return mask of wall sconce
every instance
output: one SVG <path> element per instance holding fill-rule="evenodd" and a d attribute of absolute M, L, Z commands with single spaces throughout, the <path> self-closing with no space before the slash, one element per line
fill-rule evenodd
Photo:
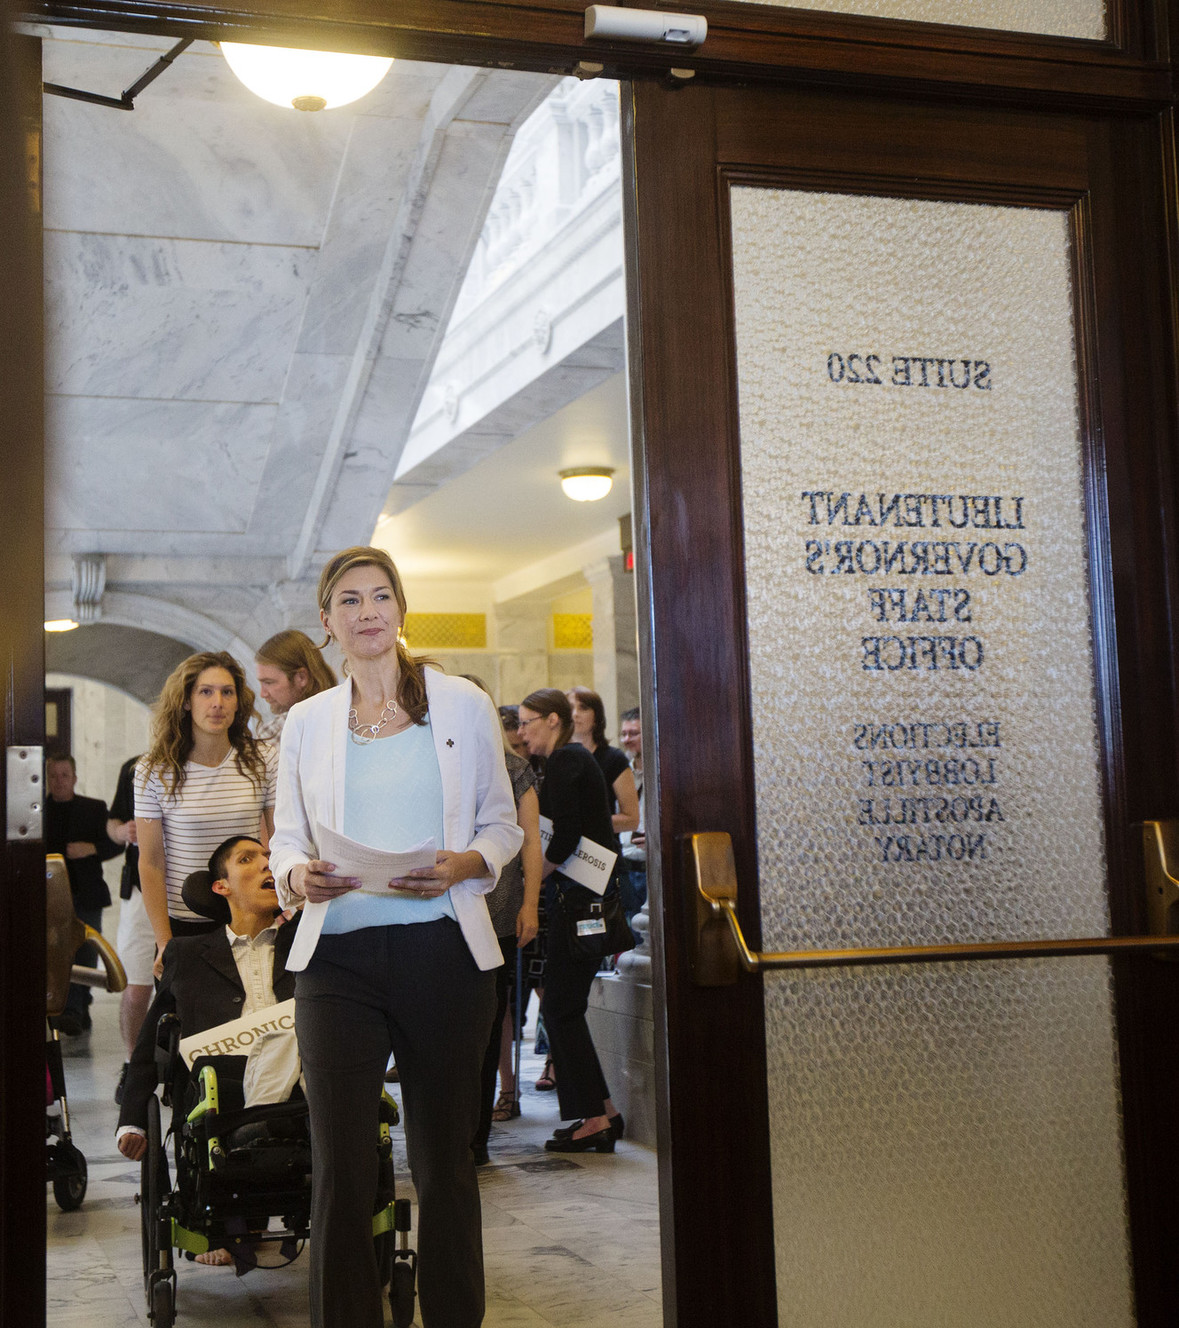
<path fill-rule="evenodd" d="M 43 625 L 46 632 L 64 632 L 76 629 L 80 625 L 76 620 L 68 619 L 49 620 L 45 621 Z"/>
<path fill-rule="evenodd" d="M 605 497 L 612 490 L 614 469 L 607 467 L 578 467 L 559 471 L 562 489 L 568 498 L 579 502 L 596 501 Z"/>
<path fill-rule="evenodd" d="M 386 75 L 393 62 L 392 58 L 222 42 L 220 48 L 231 68 L 242 83 L 258 96 L 279 106 L 304 111 L 330 109 L 353 102 L 373 90 Z"/>

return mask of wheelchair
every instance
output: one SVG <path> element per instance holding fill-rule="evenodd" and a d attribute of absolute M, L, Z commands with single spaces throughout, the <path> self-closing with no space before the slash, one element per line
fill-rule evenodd
<path fill-rule="evenodd" d="M 76 1211 L 84 1201 L 88 1182 L 87 1158 L 73 1141 L 60 1040 L 51 1019 L 64 1011 L 70 981 L 118 992 L 126 988 L 126 975 L 114 949 L 97 931 L 79 921 L 75 912 L 65 860 L 59 853 L 46 856 L 47 990 L 46 1059 L 46 1101 L 47 1175 L 58 1207 L 64 1212 Z M 95 969 L 73 964 L 74 956 L 85 941 L 95 945 L 104 968 Z"/>
<path fill-rule="evenodd" d="M 180 1018 L 166 1013 L 158 1023 L 155 1052 L 160 1091 L 149 1098 L 139 1192 L 145 1296 L 148 1320 L 156 1328 L 173 1328 L 178 1303 L 174 1251 L 189 1259 L 211 1250 L 228 1249 L 239 1274 L 256 1267 L 283 1266 L 297 1257 L 309 1235 L 312 1175 L 312 1156 L 307 1102 L 300 1096 L 285 1102 L 245 1107 L 243 1085 L 246 1056 L 196 1056 L 189 1071 L 180 1052 Z M 415 1312 L 417 1253 L 410 1247 L 411 1201 L 396 1198 L 391 1130 L 400 1120 L 396 1102 L 382 1089 L 377 1140 L 378 1188 L 372 1231 L 382 1283 L 387 1290 L 394 1328 L 410 1328 Z M 184 889 L 185 901 L 199 913 L 189 882 Z M 171 1110 L 169 1128 L 163 1129 L 161 1105 Z"/>
<path fill-rule="evenodd" d="M 160 1022 L 157 1056 L 163 1084 L 163 1105 L 172 1107 L 170 1130 L 175 1180 L 171 1182 L 167 1144 L 161 1121 L 161 1097 L 148 1099 L 147 1148 L 141 1164 L 140 1204 L 145 1295 L 149 1321 L 157 1328 L 173 1328 L 177 1297 L 174 1249 L 187 1257 L 222 1248 L 229 1250 L 240 1273 L 256 1266 L 279 1266 L 296 1258 L 309 1234 L 312 1160 L 306 1101 L 241 1107 L 240 1056 L 198 1057 L 185 1087 L 179 1087 L 179 1020 L 168 1014 Z M 390 1130 L 400 1121 L 397 1104 L 382 1091 L 378 1140 L 378 1198 L 372 1226 L 382 1284 L 387 1287 L 394 1328 L 408 1328 L 414 1319 L 417 1253 L 409 1247 L 410 1200 L 396 1198 Z M 268 1247 L 277 1247 L 277 1262 L 258 1257 Z"/>

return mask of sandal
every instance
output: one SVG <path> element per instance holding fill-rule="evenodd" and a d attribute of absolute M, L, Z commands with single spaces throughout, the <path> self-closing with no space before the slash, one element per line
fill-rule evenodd
<path fill-rule="evenodd" d="M 491 1119 L 495 1122 L 504 1122 L 519 1117 L 521 1113 L 521 1106 L 514 1092 L 501 1092 L 494 1105 Z"/>
<path fill-rule="evenodd" d="M 534 1088 L 539 1091 L 552 1091 L 556 1089 L 556 1082 L 553 1070 L 553 1062 L 551 1056 L 546 1059 L 542 1074 L 535 1083 Z"/>

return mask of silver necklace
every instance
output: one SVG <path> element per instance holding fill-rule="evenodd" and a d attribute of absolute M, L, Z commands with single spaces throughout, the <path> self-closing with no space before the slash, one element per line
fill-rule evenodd
<path fill-rule="evenodd" d="M 359 745 L 367 745 L 377 738 L 382 730 L 398 713 L 395 699 L 389 699 L 376 723 L 360 725 L 356 708 L 349 709 L 348 724 L 351 740 Z"/>

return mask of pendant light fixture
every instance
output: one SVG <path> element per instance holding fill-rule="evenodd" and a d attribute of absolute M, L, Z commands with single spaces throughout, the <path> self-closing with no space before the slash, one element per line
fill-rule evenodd
<path fill-rule="evenodd" d="M 386 75 L 393 62 L 391 58 L 225 42 L 220 42 L 221 50 L 234 73 L 244 85 L 257 95 L 278 106 L 304 111 L 331 109 L 356 101 L 374 89 Z"/>

